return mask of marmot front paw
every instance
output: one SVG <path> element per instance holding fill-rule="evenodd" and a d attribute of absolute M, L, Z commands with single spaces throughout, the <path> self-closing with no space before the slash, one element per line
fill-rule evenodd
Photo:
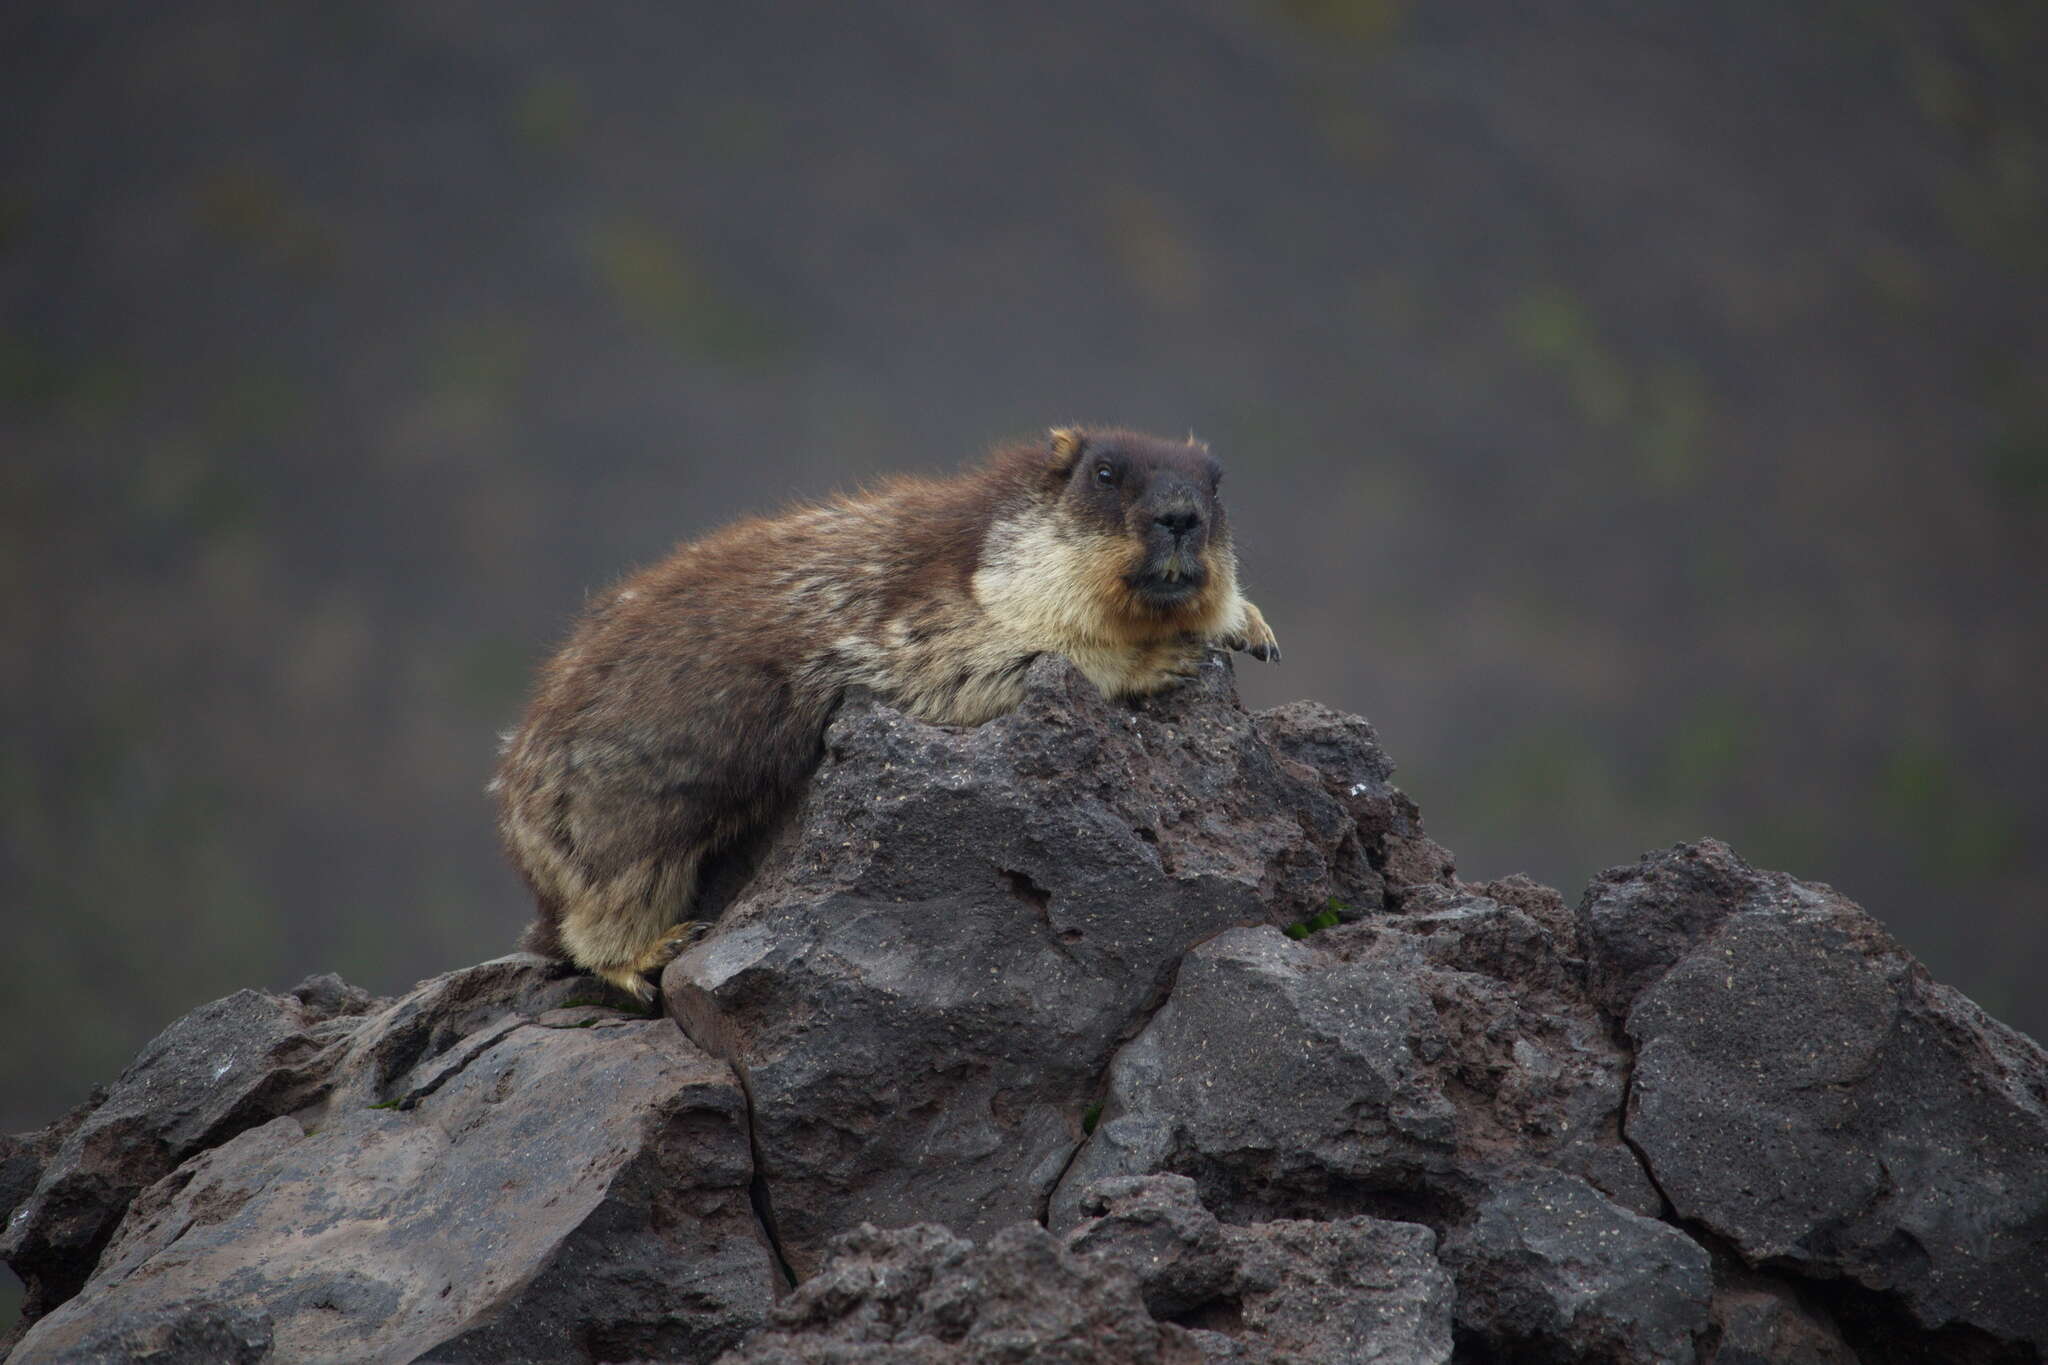
<path fill-rule="evenodd" d="M 1275 636 L 1256 606 L 1247 600 L 1244 604 L 1245 614 L 1242 632 L 1222 636 L 1221 643 L 1232 651 L 1247 653 L 1260 661 L 1278 663 L 1281 659 L 1281 651 Z"/>

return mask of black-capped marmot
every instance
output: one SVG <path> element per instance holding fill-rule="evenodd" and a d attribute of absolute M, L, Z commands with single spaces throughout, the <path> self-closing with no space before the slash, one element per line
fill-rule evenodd
<path fill-rule="evenodd" d="M 593 601 L 564 648 L 543 668 L 525 720 L 509 739 L 495 782 L 505 848 L 539 903 L 527 947 L 571 961 L 645 1000 L 654 993 L 642 974 L 658 969 L 702 930 L 688 921 L 704 858 L 773 815 L 820 760 L 822 732 L 847 687 L 862 684 L 924 722 L 974 726 L 1017 706 L 1028 666 L 1043 652 L 1063 654 L 1107 695 L 1135 697 L 1187 678 L 1212 643 L 1277 661 L 1279 646 L 1256 607 L 1242 597 L 1219 488 L 1222 467 L 1205 446 L 1119 430 L 1057 429 L 1046 440 L 1009 447 L 951 480 L 908 479 L 773 518 L 742 521 L 690 543 Z"/>

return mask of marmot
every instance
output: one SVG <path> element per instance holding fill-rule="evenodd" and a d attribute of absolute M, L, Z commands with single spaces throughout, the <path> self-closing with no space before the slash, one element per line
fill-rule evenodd
<path fill-rule="evenodd" d="M 704 859 L 776 813 L 821 759 L 823 730 L 847 688 L 861 684 L 924 722 L 973 726 L 1016 707 L 1030 663 L 1047 651 L 1066 655 L 1105 695 L 1137 697 L 1187 679 L 1212 643 L 1277 662 L 1281 652 L 1260 611 L 1238 593 L 1237 567 L 1218 490 L 1222 469 L 1206 446 L 1113 429 L 1054 429 L 1045 440 L 1011 446 L 951 480 L 896 479 L 871 492 L 731 525 L 678 550 L 594 600 L 562 649 L 542 670 L 524 721 L 508 739 L 494 789 L 507 853 L 537 899 L 539 915 L 525 947 L 572 962 L 646 1001 L 655 993 L 645 979 L 703 931 L 688 918 Z"/>

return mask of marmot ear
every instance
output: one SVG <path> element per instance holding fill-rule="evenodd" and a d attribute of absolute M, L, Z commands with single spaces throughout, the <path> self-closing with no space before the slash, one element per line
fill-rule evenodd
<path fill-rule="evenodd" d="M 1050 452 L 1055 465 L 1063 472 L 1070 472 L 1085 448 L 1085 435 L 1075 428 L 1053 428 L 1048 432 Z"/>

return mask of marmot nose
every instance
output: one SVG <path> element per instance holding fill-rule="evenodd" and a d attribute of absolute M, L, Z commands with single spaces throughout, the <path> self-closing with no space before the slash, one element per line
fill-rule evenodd
<path fill-rule="evenodd" d="M 1183 536 L 1200 525 L 1202 519 L 1199 512 L 1189 509 L 1178 509 L 1161 512 L 1154 517 L 1155 524 L 1166 529 L 1177 537 Z"/>

